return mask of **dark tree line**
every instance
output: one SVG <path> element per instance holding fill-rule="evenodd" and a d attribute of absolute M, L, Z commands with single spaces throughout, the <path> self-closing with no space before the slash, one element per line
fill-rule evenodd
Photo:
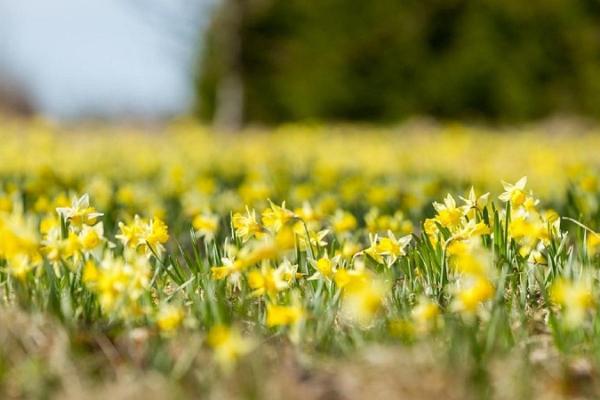
<path fill-rule="evenodd" d="M 215 119 L 221 126 L 234 128 L 245 122 L 272 123 L 301 120 L 349 120 L 394 121 L 416 113 L 448 118 L 483 118 L 491 120 L 514 121 L 540 117 L 556 112 L 569 112 L 600 116 L 600 3 L 594 0 L 384 0 L 367 1 L 361 0 L 222 0 L 207 33 L 197 81 L 197 113 L 205 118 Z"/>

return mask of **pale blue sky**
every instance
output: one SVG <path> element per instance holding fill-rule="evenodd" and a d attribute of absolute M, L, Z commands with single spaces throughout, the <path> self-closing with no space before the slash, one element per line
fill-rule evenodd
<path fill-rule="evenodd" d="M 86 114 L 126 116 L 131 113 L 155 116 L 185 111 L 191 102 L 190 82 L 192 61 L 195 55 L 194 37 L 208 19 L 210 0 L 0 0 L 0 67 L 19 80 L 28 90 L 41 111 L 56 118 L 71 118 Z M 149 3 L 160 7 L 147 7 Z"/>

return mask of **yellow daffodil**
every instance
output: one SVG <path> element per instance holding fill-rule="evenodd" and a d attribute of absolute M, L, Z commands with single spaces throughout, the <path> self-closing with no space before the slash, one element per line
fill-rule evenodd
<path fill-rule="evenodd" d="M 156 322 L 160 330 L 165 333 L 169 334 L 176 330 L 180 326 L 183 321 L 185 314 L 182 308 L 174 305 L 166 304 L 167 305 L 162 305 L 156 318 Z"/>
<path fill-rule="evenodd" d="M 212 327 L 207 336 L 207 344 L 213 349 L 215 359 L 225 371 L 230 371 L 238 360 L 243 356 L 248 353 L 254 348 L 254 344 L 252 340 L 242 337 L 238 331 L 233 328 L 222 325 L 217 325 Z"/>
<path fill-rule="evenodd" d="M 217 232 L 219 225 L 219 219 L 218 215 L 210 213 L 202 213 L 195 216 L 192 222 L 192 225 L 195 230 L 196 234 L 200 237 L 204 237 L 208 240 L 212 240 Z"/>
<path fill-rule="evenodd" d="M 526 198 L 525 187 L 527 183 L 527 177 L 525 176 L 520 179 L 514 184 L 502 181 L 503 186 L 505 191 L 499 196 L 499 199 L 505 202 L 511 202 L 512 207 L 517 207 L 521 205 L 525 202 Z"/>
<path fill-rule="evenodd" d="M 592 290 L 592 282 L 589 276 L 585 275 L 576 280 L 570 280 L 560 277 L 554 281 L 550 290 L 550 298 L 552 302 L 562 308 L 564 317 L 564 322 L 568 327 L 575 328 L 579 326 L 584 322 L 586 314 L 595 308 L 595 302 Z"/>
<path fill-rule="evenodd" d="M 103 214 L 96 211 L 95 208 L 90 206 L 89 201 L 89 194 L 85 194 L 79 198 L 74 197 L 70 207 L 61 207 L 57 208 L 57 212 L 66 220 L 70 222 L 74 226 L 79 227 L 83 225 L 94 225 Z"/>

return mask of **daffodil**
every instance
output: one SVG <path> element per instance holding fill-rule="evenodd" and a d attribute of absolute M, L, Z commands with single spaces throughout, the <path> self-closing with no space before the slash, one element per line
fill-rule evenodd
<path fill-rule="evenodd" d="M 525 187 L 527 183 L 527 177 L 525 176 L 520 179 L 514 184 L 502 181 L 503 186 L 505 191 L 499 196 L 499 199 L 505 202 L 510 202 L 513 207 L 517 207 L 523 204 L 527 197 L 525 191 Z"/>
<path fill-rule="evenodd" d="M 331 232 L 327 229 L 319 231 L 306 230 L 303 223 L 300 222 L 295 225 L 294 231 L 297 233 L 299 247 L 303 251 L 307 251 L 311 245 L 315 249 L 321 248 L 327 246 L 328 242 L 324 238 Z"/>
<path fill-rule="evenodd" d="M 294 213 L 307 225 L 308 229 L 314 231 L 318 230 L 321 225 L 321 221 L 324 216 L 316 211 L 308 201 L 304 201 L 302 207 L 294 209 Z"/>
<path fill-rule="evenodd" d="M 239 281 L 241 272 L 245 267 L 240 261 L 235 260 L 234 256 L 227 257 L 222 257 L 221 259 L 222 265 L 216 266 L 211 267 L 211 277 L 216 280 L 220 280 L 228 278 L 231 283 L 235 283 Z"/>
<path fill-rule="evenodd" d="M 357 224 L 356 218 L 350 213 L 346 211 L 341 210 L 337 210 L 333 217 L 332 222 L 332 227 L 334 231 L 338 234 L 347 234 L 352 230 L 356 228 Z"/>
<path fill-rule="evenodd" d="M 371 243 L 370 247 L 363 251 L 378 263 L 387 265 L 389 267 L 400 257 L 406 255 L 406 248 L 412 239 L 411 234 L 397 239 L 391 231 L 388 231 L 387 236 L 381 237 L 376 236 L 371 237 Z"/>
<path fill-rule="evenodd" d="M 266 324 L 268 327 L 283 326 L 293 325 L 298 323 L 302 318 L 304 313 L 303 309 L 299 306 L 295 305 L 281 305 L 267 304 L 267 309 Z"/>
<path fill-rule="evenodd" d="M 451 242 L 448 246 L 446 252 L 449 259 L 449 265 L 458 273 L 472 276 L 483 277 L 491 276 L 492 264 L 491 254 L 486 249 L 482 247 L 480 241 L 476 238 L 468 240 L 456 241 Z"/>
<path fill-rule="evenodd" d="M 464 224 L 453 234 L 452 239 L 457 240 L 463 240 L 484 235 L 487 235 L 491 233 L 491 229 L 484 221 L 476 222 L 473 218 Z"/>
<path fill-rule="evenodd" d="M 444 203 L 433 202 L 433 206 L 437 213 L 435 219 L 443 226 L 450 229 L 454 229 L 460 225 L 461 220 L 468 210 L 466 210 L 464 206 L 458 207 L 455 200 L 449 193 L 444 200 Z"/>
<path fill-rule="evenodd" d="M 213 349 L 215 359 L 221 367 L 226 371 L 230 371 L 239 359 L 251 351 L 254 347 L 254 342 L 251 340 L 242 336 L 236 329 L 222 325 L 215 325 L 209 332 L 206 339 L 209 346 Z"/>
<path fill-rule="evenodd" d="M 591 232 L 589 233 L 588 233 L 585 245 L 586 245 L 588 254 L 592 257 L 600 253 L 600 234 L 595 232 Z"/>
<path fill-rule="evenodd" d="M 261 268 L 253 270 L 248 273 L 248 284 L 252 290 L 252 296 L 258 296 L 267 295 L 271 297 L 275 297 L 280 292 L 289 288 L 289 280 L 285 280 L 290 276 L 284 276 L 285 273 L 289 273 L 286 267 L 274 269 L 264 263 Z"/>
<path fill-rule="evenodd" d="M 436 220 L 432 218 L 429 218 L 424 221 L 423 225 L 423 229 L 432 245 L 436 245 L 439 241 L 438 234 L 439 236 L 439 229 L 437 225 Z"/>
<path fill-rule="evenodd" d="M 441 323 L 440 319 L 441 311 L 437 303 L 434 302 L 426 297 L 421 297 L 417 305 L 412 309 L 411 315 L 416 327 L 419 332 L 427 332 L 438 327 Z"/>
<path fill-rule="evenodd" d="M 283 202 L 281 206 L 278 206 L 272 203 L 271 203 L 269 208 L 265 209 L 262 214 L 262 221 L 265 227 L 272 232 L 277 232 L 290 220 L 295 217 L 294 213 L 285 207 L 285 202 Z"/>
<path fill-rule="evenodd" d="M 326 252 L 324 256 L 316 260 L 310 260 L 311 264 L 316 271 L 312 276 L 308 278 L 309 280 L 322 279 L 331 280 L 333 277 L 337 268 L 339 261 L 339 257 L 337 256 L 330 258 Z"/>
<path fill-rule="evenodd" d="M 151 273 L 151 268 L 147 258 L 134 252 L 127 252 L 124 258 L 118 257 L 108 251 L 98 265 L 90 261 L 86 263 L 84 270 L 84 281 L 90 290 L 98 294 L 100 304 L 104 312 L 110 314 L 115 314 L 125 317 L 135 317 L 139 311 L 139 299 L 147 292 Z"/>
<path fill-rule="evenodd" d="M 218 230 L 219 224 L 219 219 L 218 215 L 206 212 L 196 215 L 192 221 L 192 225 L 196 233 L 199 237 L 203 237 L 209 240 L 213 239 Z"/>
<path fill-rule="evenodd" d="M 183 309 L 181 307 L 169 304 L 165 304 L 161 306 L 156 319 L 156 323 L 161 331 L 167 334 L 169 334 L 176 330 L 181 324 L 185 316 Z"/>
<path fill-rule="evenodd" d="M 134 218 L 129 224 L 119 222 L 120 233 L 116 236 L 122 243 L 125 247 L 139 251 L 149 256 L 153 254 L 160 256 L 164 250 L 164 244 L 169 240 L 168 227 L 160 218 L 155 217 L 149 221 L 143 219 L 136 214 Z"/>
<path fill-rule="evenodd" d="M 575 280 L 570 280 L 560 277 L 554 281 L 550 290 L 550 298 L 552 302 L 562 308 L 564 317 L 564 322 L 568 327 L 575 328 L 581 325 L 585 320 L 586 315 L 595 308 L 595 301 L 592 288 L 592 281 L 588 275 L 585 275 Z"/>
<path fill-rule="evenodd" d="M 31 271 L 37 270 L 41 265 L 41 259 L 34 259 L 30 258 L 27 254 L 17 254 L 10 257 L 6 260 L 6 264 L 8 272 L 13 276 L 19 280 L 24 281 L 28 273 Z"/>
<path fill-rule="evenodd" d="M 342 316 L 349 321 L 365 328 L 371 325 L 384 306 L 384 300 L 389 290 L 388 286 L 381 278 L 366 274 L 360 279 L 353 279 L 344 286 L 344 290 L 342 296 Z"/>
<path fill-rule="evenodd" d="M 245 242 L 252 238 L 258 238 L 262 235 L 263 229 L 262 225 L 257 221 L 256 212 L 257 211 L 246 208 L 246 214 L 244 215 L 240 213 L 234 213 L 232 217 L 232 224 L 235 230 L 236 235 L 240 238 Z"/>
<path fill-rule="evenodd" d="M 470 218 L 474 218 L 474 211 L 482 211 L 487 205 L 489 198 L 490 193 L 488 192 L 482 195 L 477 196 L 475 192 L 474 187 L 471 187 L 469 193 L 467 197 L 459 197 L 464 202 L 469 214 Z"/>
<path fill-rule="evenodd" d="M 103 214 L 104 213 L 97 212 L 94 207 L 91 207 L 89 203 L 89 194 L 85 194 L 79 198 L 74 197 L 70 207 L 61 207 L 57 208 L 57 212 L 67 221 L 75 227 L 80 227 L 83 225 L 94 225 Z"/>
<path fill-rule="evenodd" d="M 338 255 L 345 259 L 352 259 L 355 255 L 361 251 L 361 247 L 360 244 L 351 240 L 346 240 L 343 244 L 341 248 L 336 255 Z"/>
<path fill-rule="evenodd" d="M 102 223 L 99 223 L 93 226 L 84 226 L 80 232 L 78 236 L 79 242 L 81 246 L 82 251 L 87 252 L 91 252 L 100 248 L 101 246 L 106 240 L 104 237 L 104 228 Z"/>
<path fill-rule="evenodd" d="M 485 277 L 477 276 L 473 277 L 467 277 L 458 291 L 453 304 L 454 310 L 461 312 L 468 316 L 474 315 L 485 302 L 491 299 L 495 292 L 495 289 L 492 282 Z"/>
<path fill-rule="evenodd" d="M 334 276 L 334 280 L 337 286 L 341 289 L 348 287 L 353 288 L 357 288 L 361 287 L 366 284 L 371 277 L 368 272 L 365 268 L 364 264 L 357 260 L 354 264 L 354 268 L 351 269 L 341 268 L 336 269 Z"/>

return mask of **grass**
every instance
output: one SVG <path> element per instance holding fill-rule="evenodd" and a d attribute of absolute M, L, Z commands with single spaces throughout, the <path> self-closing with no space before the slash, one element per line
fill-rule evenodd
<path fill-rule="evenodd" d="M 250 132 L 239 138 L 214 136 L 194 126 L 180 123 L 152 136 L 124 128 L 91 127 L 67 129 L 39 121 L 6 121 L 2 137 L 0 176 L 0 388 L 3 398 L 134 398 L 142 396 L 161 398 L 387 398 L 594 398 L 600 394 L 596 372 L 600 359 L 600 320 L 597 315 L 600 196 L 595 135 L 545 135 L 516 130 L 511 135 L 457 126 L 390 131 L 365 128 L 285 128 L 273 133 Z"/>

